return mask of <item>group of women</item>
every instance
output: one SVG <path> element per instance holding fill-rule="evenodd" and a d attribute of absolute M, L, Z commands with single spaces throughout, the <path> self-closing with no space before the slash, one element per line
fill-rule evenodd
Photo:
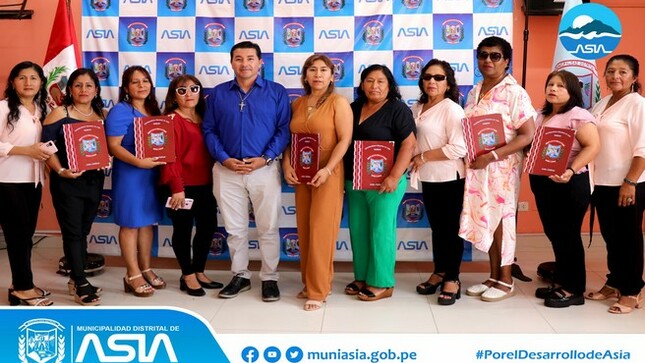
<path fill-rule="evenodd" d="M 620 298 L 608 311 L 625 314 L 642 305 L 643 261 L 642 215 L 645 208 L 645 128 L 645 103 L 639 93 L 639 61 L 628 55 L 616 55 L 608 61 L 604 79 L 612 92 L 589 112 L 582 108 L 581 88 L 574 74 L 557 70 L 546 77 L 544 108 L 537 114 L 525 90 L 508 74 L 512 53 L 511 45 L 500 37 L 488 37 L 477 48 L 477 64 L 483 78 L 470 92 L 462 110 L 454 72 L 448 63 L 434 58 L 423 67 L 419 81 L 421 96 L 411 110 L 403 102 L 392 73 L 385 65 L 371 65 L 362 72 L 356 100 L 350 104 L 334 91 L 334 65 L 326 55 L 314 54 L 306 60 L 300 77 L 306 94 L 293 102 L 291 132 L 320 134 L 320 169 L 311 182 L 301 183 L 291 165 L 290 149 L 286 148 L 282 163 L 285 180 L 295 188 L 303 289 L 297 296 L 305 300 L 304 310 L 319 310 L 332 290 L 334 249 L 341 219 L 343 194 L 348 196 L 354 277 L 344 292 L 366 302 L 391 297 L 395 286 L 396 214 L 407 185 L 406 170 L 410 170 L 413 186 L 419 180 L 432 232 L 434 272 L 415 289 L 424 296 L 439 291 L 438 304 L 453 305 L 461 296 L 460 268 L 465 240 L 490 255 L 490 278 L 466 289 L 466 294 L 497 302 L 513 295 L 515 289 L 511 275 L 516 243 L 516 213 L 523 159 L 537 129 L 547 126 L 576 130 L 573 150 L 562 175 L 529 176 L 538 211 L 556 258 L 555 284 L 535 291 L 548 307 L 582 305 L 586 299 L 598 300 Z M 134 154 L 133 118 L 160 115 L 150 74 L 142 67 L 129 67 L 123 74 L 118 103 L 107 115 L 103 109 L 98 79 L 90 69 L 78 69 L 69 78 L 64 105 L 47 114 L 45 80 L 41 67 L 28 61 L 16 65 L 10 74 L 4 100 L 0 102 L 0 197 L 6 204 L 0 211 L 0 222 L 7 240 L 12 276 L 9 298 L 10 304 L 50 305 L 49 292 L 34 285 L 30 266 L 31 240 L 37 220 L 45 163 L 49 166 L 53 201 L 63 236 L 64 251 L 71 267 L 69 291 L 81 305 L 99 305 L 101 289 L 92 285 L 83 272 L 87 237 L 99 203 L 103 179 L 102 171 L 69 171 L 62 128 L 63 124 L 105 119 L 109 151 L 113 157 L 113 209 L 126 270 L 123 290 L 144 298 L 167 285 L 150 267 L 153 224 L 162 218 L 157 184 L 162 183 L 170 200 L 169 215 L 173 222 L 173 248 L 181 268 L 180 288 L 193 296 L 204 296 L 204 288 L 223 287 L 203 274 L 212 235 L 216 227 L 216 203 L 211 191 L 213 161 L 204 145 L 200 125 L 204 110 L 203 87 L 198 79 L 188 75 L 175 78 L 169 86 L 164 113 L 174 120 L 177 161 L 167 164 L 153 158 L 139 159 Z M 390 171 L 378 190 L 354 190 L 352 186 L 354 140 L 394 141 L 395 151 Z M 608 282 L 600 290 L 586 294 L 584 252 L 580 235 L 582 221 L 591 200 L 597 211 L 601 232 L 608 246 Z M 502 116 L 506 144 L 467 163 L 462 118 L 496 113 Z M 181 209 L 188 197 L 195 200 L 191 210 Z M 41 147 L 54 139 L 58 152 Z M 190 241 L 193 224 L 197 233 Z"/>

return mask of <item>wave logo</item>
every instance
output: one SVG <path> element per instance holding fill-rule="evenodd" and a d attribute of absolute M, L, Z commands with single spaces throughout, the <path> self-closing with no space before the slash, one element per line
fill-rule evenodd
<path fill-rule="evenodd" d="M 18 357 L 21 363 L 30 363 L 35 362 L 39 363 L 50 362 L 61 363 L 65 357 L 65 337 L 63 334 L 64 327 L 58 322 L 54 320 L 40 318 L 29 320 L 19 327 L 21 334 L 18 339 Z"/>
<path fill-rule="evenodd" d="M 596 59 L 601 58 L 609 54 L 616 48 L 622 37 L 622 27 L 618 17 L 612 10 L 603 5 L 592 3 L 588 3 L 575 6 L 564 14 L 560 23 L 558 34 L 559 39 L 564 48 L 573 55 L 583 59 Z"/>

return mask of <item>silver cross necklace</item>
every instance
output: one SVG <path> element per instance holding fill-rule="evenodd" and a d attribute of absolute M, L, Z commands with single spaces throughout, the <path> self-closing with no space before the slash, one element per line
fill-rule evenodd
<path fill-rule="evenodd" d="M 243 112 L 244 108 L 246 105 L 245 101 L 246 101 L 253 91 L 254 90 L 254 86 L 253 86 L 246 95 L 245 97 L 242 97 L 242 95 L 239 90 L 237 91 L 240 99 L 239 108 L 240 108 L 240 112 Z"/>

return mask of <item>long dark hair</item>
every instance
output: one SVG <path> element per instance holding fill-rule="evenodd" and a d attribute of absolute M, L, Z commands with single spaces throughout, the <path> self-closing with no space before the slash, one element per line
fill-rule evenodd
<path fill-rule="evenodd" d="M 157 116 L 162 114 L 155 96 L 155 88 L 149 73 L 143 66 L 131 66 L 125 70 L 122 76 L 121 85 L 119 92 L 119 102 L 125 102 L 131 105 L 131 99 L 127 91 L 129 85 L 135 72 L 138 71 L 144 74 L 144 75 L 148 80 L 151 86 L 150 94 L 144 99 L 144 107 L 149 116 Z"/>
<path fill-rule="evenodd" d="M 457 85 L 455 76 L 454 71 L 448 62 L 442 60 L 436 59 L 432 59 L 423 67 L 419 77 L 418 85 L 421 91 L 421 95 L 418 101 L 419 103 L 424 104 L 428 102 L 429 100 L 427 93 L 425 91 L 423 83 L 423 76 L 430 66 L 437 65 L 441 67 L 446 75 L 446 79 L 448 87 L 444 95 L 447 98 L 455 102 L 455 103 L 459 103 L 459 90 Z"/>
<path fill-rule="evenodd" d="M 10 72 L 5 91 L 5 98 L 7 99 L 9 110 L 8 118 L 7 118 L 10 129 L 13 130 L 15 122 L 19 119 L 20 115 L 19 106 L 22 104 L 18 95 L 13 85 L 13 81 L 17 78 L 22 70 L 32 68 L 37 74 L 41 81 L 40 89 L 34 98 L 34 102 L 41 113 L 40 120 L 42 123 L 46 117 L 48 108 L 46 103 L 47 95 L 46 85 L 47 81 L 42 68 L 37 64 L 30 61 L 24 61 L 15 65 Z"/>
<path fill-rule="evenodd" d="M 361 86 L 370 73 L 377 71 L 381 71 L 385 76 L 388 81 L 389 88 L 387 98 L 389 100 L 401 100 L 401 95 L 397 84 L 391 71 L 387 66 L 378 64 L 373 64 L 366 68 L 361 72 L 361 80 L 359 86 L 357 90 L 357 101 L 365 102 L 367 99 L 367 97 Z"/>
<path fill-rule="evenodd" d="M 334 65 L 330 58 L 323 54 L 314 54 L 306 59 L 302 69 L 301 78 L 301 83 L 303 86 L 306 95 L 311 94 L 312 90 L 310 85 L 306 81 L 306 74 L 308 69 L 312 66 L 314 62 L 319 60 L 324 62 L 325 64 L 330 70 L 332 74 L 332 80 L 328 86 L 325 92 L 318 101 L 318 107 L 334 92 L 335 86 L 333 79 L 334 69 Z"/>
<path fill-rule="evenodd" d="M 72 88 L 75 81 L 79 76 L 85 75 L 89 75 L 93 82 L 97 92 L 95 97 L 91 100 L 91 107 L 94 112 L 98 115 L 103 116 L 103 112 L 104 104 L 101 97 L 101 89 L 98 77 L 92 69 L 86 68 L 78 68 L 70 75 L 66 86 L 64 102 L 65 106 L 71 106 L 75 103 L 72 97 Z"/>
<path fill-rule="evenodd" d="M 621 60 L 628 64 L 629 68 L 633 71 L 634 78 L 638 77 L 639 73 L 639 64 L 638 60 L 634 57 L 630 55 L 626 54 L 613 55 L 607 62 L 605 70 L 605 73 L 610 64 L 614 61 Z M 640 90 L 642 89 L 640 82 L 636 80 L 632 85 L 632 91 L 640 94 Z"/>
<path fill-rule="evenodd" d="M 552 71 L 547 77 L 545 84 L 545 92 L 549 82 L 553 77 L 557 76 L 561 78 L 570 97 L 568 101 L 558 110 L 557 114 L 562 114 L 567 112 L 576 106 L 583 107 L 583 100 L 580 82 L 577 76 L 570 72 L 565 70 Z M 544 106 L 541 112 L 544 116 L 550 115 L 553 111 L 553 104 L 547 101 L 546 100 Z"/>
<path fill-rule="evenodd" d="M 205 112 L 206 104 L 204 98 L 204 89 L 200 81 L 195 76 L 191 75 L 183 75 L 173 79 L 170 84 L 167 93 L 165 100 L 165 104 L 163 114 L 167 115 L 173 112 L 178 108 L 178 104 L 176 102 L 177 95 L 176 90 L 180 85 L 191 81 L 195 84 L 200 86 L 199 100 L 195 108 L 196 112 L 199 116 L 203 118 Z"/>

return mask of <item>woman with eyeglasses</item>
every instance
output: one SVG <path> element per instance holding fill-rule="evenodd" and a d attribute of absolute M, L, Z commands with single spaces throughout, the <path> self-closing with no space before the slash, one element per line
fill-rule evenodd
<path fill-rule="evenodd" d="M 114 157 L 112 180 L 113 211 L 116 224 L 120 226 L 119 233 L 119 244 L 126 266 L 126 275 L 123 280 L 125 292 L 138 297 L 148 297 L 153 295 L 155 290 L 166 287 L 165 281 L 150 269 L 153 234 L 152 225 L 161 219 L 162 210 L 156 190 L 159 175 L 157 166 L 165 164 L 153 158 L 140 159 L 135 156 L 134 121 L 135 117 L 156 116 L 161 114 L 154 93 L 154 88 L 150 75 L 146 69 L 140 66 L 132 66 L 124 71 L 119 92 L 119 102 L 110 111 L 106 119 L 106 133 L 109 151 Z"/>
<path fill-rule="evenodd" d="M 182 272 L 179 283 L 181 290 L 192 296 L 205 296 L 204 288 L 215 289 L 223 287 L 221 283 L 210 280 L 204 273 L 205 268 L 213 235 L 217 227 L 217 204 L 212 191 L 212 169 L 214 162 L 206 148 L 201 129 L 201 125 L 205 109 L 202 85 L 198 79 L 191 75 L 183 75 L 173 79 L 170 83 L 165 101 L 164 114 L 172 117 L 174 130 L 176 161 L 161 167 L 161 183 L 170 188 L 171 198 L 167 212 L 173 223 L 172 247 Z M 193 224 L 197 229 L 192 241 L 192 257 L 191 253 L 191 239 Z M 186 199 L 194 200 L 190 209 L 186 209 Z"/>
<path fill-rule="evenodd" d="M 43 144 L 40 140 L 43 121 L 47 114 L 47 103 L 46 78 L 41 67 L 29 61 L 24 61 L 14 66 L 9 74 L 5 91 L 5 99 L 0 100 L 0 202 L 0 223 L 5 239 L 11 275 L 11 285 L 8 290 L 8 297 L 10 305 L 48 306 L 54 304 L 48 297 L 51 293 L 34 285 L 31 261 L 33 242 L 32 238 L 36 228 L 42 193 L 42 187 L 45 180 L 44 163 L 53 153 L 42 148 Z"/>
<path fill-rule="evenodd" d="M 537 129 L 548 127 L 575 130 L 575 137 L 567 164 L 567 169 L 560 175 L 529 175 L 531 189 L 534 195 L 537 208 L 545 233 L 552 245 L 556 262 L 554 286 L 537 288 L 535 296 L 544 300 L 545 306 L 557 308 L 584 304 L 584 294 L 586 283 L 585 258 L 583 242 L 581 236 L 581 227 L 590 202 L 591 194 L 588 165 L 597 154 L 600 148 L 600 143 L 594 117 L 583 106 L 582 93 L 578 77 L 565 69 L 548 74 L 545 86 L 545 104 L 536 120 Z M 536 148 L 530 152 L 544 152 Z"/>
<path fill-rule="evenodd" d="M 611 93 L 593 107 L 592 114 L 596 117 L 601 146 L 600 151 L 594 161 L 594 184 L 593 203 L 596 208 L 601 233 L 606 244 L 608 273 L 606 283 L 599 291 L 586 293 L 586 298 L 593 300 L 619 299 L 609 309 L 610 313 L 625 314 L 643 306 L 643 296 L 641 291 L 644 285 L 643 276 L 643 213 L 645 209 L 645 127 L 645 99 L 640 95 L 641 87 L 639 80 L 639 62 L 635 57 L 625 54 L 611 56 L 607 63 L 604 76 Z"/>
<path fill-rule="evenodd" d="M 507 71 L 511 62 L 512 50 L 511 45 L 501 37 L 492 36 L 482 40 L 477 47 L 477 63 L 483 79 L 469 92 L 465 109 L 466 117 L 500 113 L 504 124 L 505 145 L 479 156 L 467 166 L 463 210 L 461 216 L 459 235 L 466 240 L 473 243 L 474 247 L 489 254 L 490 276 L 486 281 L 469 287 L 466 291 L 467 295 L 478 296 L 484 301 L 494 302 L 510 297 L 515 293 L 511 270 L 515 255 L 516 233 L 516 208 L 519 195 L 520 175 L 522 170 L 523 150 L 532 140 L 535 128 L 534 123 L 536 112 L 527 93 Z"/>
<path fill-rule="evenodd" d="M 53 204 L 62 235 L 65 256 L 70 266 L 70 279 L 68 283 L 68 291 L 79 305 L 98 305 L 101 301 L 98 295 L 102 290 L 90 284 L 85 273 L 85 263 L 87 252 L 87 239 L 98 210 L 105 176 L 103 170 L 90 170 L 83 172 L 69 169 L 63 125 L 83 122 L 105 120 L 105 115 L 98 76 L 91 69 L 79 68 L 70 74 L 66 87 L 63 105 L 54 109 L 46 119 L 41 141 L 54 141 L 58 150 L 47 162 L 50 169 L 50 189 Z"/>
<path fill-rule="evenodd" d="M 411 179 L 421 180 L 424 205 L 432 231 L 432 244 L 434 271 L 426 282 L 419 284 L 416 289 L 419 294 L 424 295 L 434 294 L 439 287 L 442 291 L 438 297 L 439 305 L 452 305 L 461 296 L 459 274 L 463 251 L 463 240 L 458 236 L 460 215 L 462 210 L 464 187 L 465 167 L 463 159 L 466 154 L 465 143 L 461 121 L 465 114 L 459 103 L 459 92 L 453 70 L 448 62 L 432 58 L 422 69 L 418 84 L 421 92 L 420 100 L 411 107 L 417 129 L 417 153 L 412 159 L 412 170 Z"/>

